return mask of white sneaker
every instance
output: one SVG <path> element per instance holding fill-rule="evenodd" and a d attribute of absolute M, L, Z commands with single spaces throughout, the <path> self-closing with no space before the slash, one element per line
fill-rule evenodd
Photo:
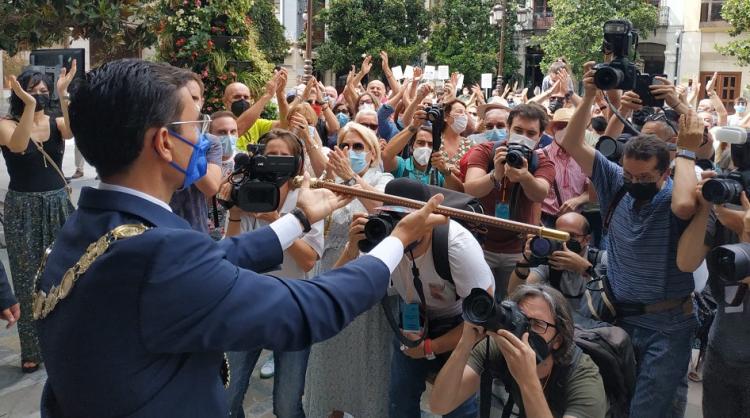
<path fill-rule="evenodd" d="M 270 378 L 274 376 L 275 368 L 274 359 L 271 355 L 261 367 L 260 372 L 260 376 L 262 379 L 266 379 Z"/>

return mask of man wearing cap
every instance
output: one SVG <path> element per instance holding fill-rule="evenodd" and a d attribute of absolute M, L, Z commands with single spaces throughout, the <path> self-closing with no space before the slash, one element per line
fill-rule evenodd
<path fill-rule="evenodd" d="M 569 122 L 574 112 L 574 108 L 560 108 L 554 113 L 550 128 L 554 138 L 553 142 L 542 149 L 543 154 L 555 164 L 555 178 L 546 197 L 542 203 L 542 211 L 541 220 L 547 226 L 553 227 L 558 216 L 568 212 L 580 212 L 583 205 L 589 202 L 589 180 L 581 168 L 560 145 L 563 139 Z"/>

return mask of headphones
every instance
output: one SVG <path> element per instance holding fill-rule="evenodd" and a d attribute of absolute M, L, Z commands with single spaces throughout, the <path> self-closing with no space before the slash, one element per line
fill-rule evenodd
<path fill-rule="evenodd" d="M 290 131 L 284 131 L 278 132 L 278 130 L 272 130 L 263 135 L 259 140 L 260 145 L 266 146 L 268 142 L 272 140 L 279 139 L 284 135 L 288 135 L 295 139 L 299 145 L 300 155 L 293 155 L 297 169 L 297 174 L 300 175 L 304 174 L 305 146 L 301 139 L 295 134 Z"/>

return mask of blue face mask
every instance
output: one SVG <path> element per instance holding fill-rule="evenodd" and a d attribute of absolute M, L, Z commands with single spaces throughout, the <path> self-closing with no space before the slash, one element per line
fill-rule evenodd
<path fill-rule="evenodd" d="M 736 105 L 734 108 L 737 113 L 744 113 L 746 109 L 746 106 L 744 105 Z"/>
<path fill-rule="evenodd" d="M 349 149 L 349 156 L 351 167 L 354 172 L 355 173 L 359 174 L 367 168 L 367 162 L 366 158 L 367 156 L 367 152 L 357 152 Z"/>
<path fill-rule="evenodd" d="M 222 153 L 223 157 L 231 157 L 234 153 L 235 145 L 236 147 L 237 136 L 231 135 L 224 135 L 219 137 L 220 142 L 222 146 Z"/>
<path fill-rule="evenodd" d="M 170 129 L 169 134 L 191 146 L 193 149 L 190 160 L 186 169 L 182 168 L 173 161 L 169 163 L 175 168 L 186 176 L 185 177 L 182 188 L 187 188 L 205 175 L 207 171 L 207 161 L 206 156 L 210 145 L 210 141 L 205 133 L 200 135 L 197 143 L 194 144 L 185 138 Z"/>
<path fill-rule="evenodd" d="M 349 116 L 345 114 L 340 112 L 336 116 L 340 125 L 340 127 L 344 127 L 350 120 Z"/>
<path fill-rule="evenodd" d="M 504 129 L 498 129 L 496 128 L 485 132 L 485 138 L 486 138 L 488 142 L 496 142 L 505 140 L 507 137 L 507 130 L 503 128 Z"/>

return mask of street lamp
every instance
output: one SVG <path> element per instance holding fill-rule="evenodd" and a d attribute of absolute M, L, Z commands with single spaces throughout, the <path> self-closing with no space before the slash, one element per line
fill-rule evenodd
<path fill-rule="evenodd" d="M 312 65 L 312 31 L 313 25 L 312 0 L 307 0 L 307 9 L 306 13 L 303 13 L 303 19 L 305 24 L 306 40 L 306 44 L 304 64 L 304 82 L 307 83 L 312 75 L 313 66 Z"/>
<path fill-rule="evenodd" d="M 490 23 L 491 25 L 500 27 L 500 46 L 498 56 L 498 66 L 496 86 L 498 92 L 500 92 L 503 84 L 503 76 L 504 58 L 505 50 L 504 46 L 505 34 L 505 23 L 504 15 L 507 4 L 507 0 L 502 0 L 502 3 L 496 4 L 492 7 L 490 14 Z"/>

